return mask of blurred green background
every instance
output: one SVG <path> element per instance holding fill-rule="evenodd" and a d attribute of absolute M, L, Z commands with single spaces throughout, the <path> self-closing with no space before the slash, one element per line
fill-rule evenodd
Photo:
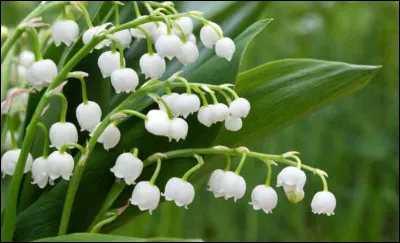
<path fill-rule="evenodd" d="M 399 116 L 398 112 L 399 58 L 399 2 L 274 2 L 266 3 L 265 10 L 259 19 L 273 17 L 274 21 L 252 42 L 247 51 L 241 67 L 243 71 L 266 62 L 286 58 L 311 58 L 370 65 L 383 65 L 382 69 L 366 88 L 303 119 L 279 133 L 247 146 L 255 150 L 271 153 L 280 153 L 291 150 L 300 151 L 303 162 L 326 171 L 329 175 L 329 189 L 336 195 L 337 201 L 336 215 L 330 217 L 312 215 L 310 205 L 313 194 L 322 188 L 319 178 L 309 174 L 303 202 L 295 205 L 288 202 L 282 190 L 278 190 L 279 204 L 272 214 L 266 215 L 261 211 L 254 211 L 249 204 L 252 187 L 265 181 L 266 167 L 260 163 L 248 162 L 242 172 L 247 184 L 247 192 L 244 198 L 235 203 L 221 198 L 215 199 L 206 189 L 207 178 L 197 185 L 196 198 L 187 210 L 177 207 L 171 202 L 166 202 L 151 215 L 144 213 L 133 222 L 112 233 L 140 237 L 164 236 L 169 237 L 199 238 L 208 241 L 399 241 L 399 186 L 398 182 L 399 170 Z M 2 9 L 1 24 L 8 24 L 9 19 L 22 18 L 25 12 Z M 275 167 L 274 174 L 279 172 Z"/>

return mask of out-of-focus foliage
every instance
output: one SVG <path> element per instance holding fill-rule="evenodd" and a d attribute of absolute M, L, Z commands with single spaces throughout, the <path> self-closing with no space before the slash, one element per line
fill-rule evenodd
<path fill-rule="evenodd" d="M 206 191 L 206 180 L 197 186 L 196 199 L 188 210 L 177 208 L 172 202 L 167 202 L 151 216 L 144 214 L 138 220 L 115 231 L 114 233 L 139 237 L 160 236 L 201 238 L 206 241 L 388 241 L 399 241 L 398 220 L 399 208 L 398 187 L 399 165 L 398 154 L 399 136 L 398 94 L 399 74 L 399 14 L 398 3 L 392 2 L 371 3 L 367 2 L 273 2 L 266 8 L 266 12 L 260 18 L 273 17 L 274 21 L 251 43 L 241 68 L 243 71 L 265 62 L 285 58 L 312 58 L 372 65 L 384 65 L 382 69 L 369 85 L 357 93 L 304 119 L 280 133 L 253 144 L 251 148 L 265 152 L 278 153 L 290 150 L 300 151 L 302 160 L 311 165 L 324 168 L 329 174 L 328 182 L 331 191 L 335 193 L 338 203 L 335 217 L 317 216 L 311 213 L 310 203 L 314 193 L 321 188 L 319 178 L 308 173 L 308 182 L 305 188 L 305 200 L 295 206 L 287 201 L 282 190 L 278 191 L 278 206 L 271 215 L 266 215 L 260 211 L 254 211 L 248 203 L 252 189 L 255 185 L 264 183 L 266 169 L 264 165 L 249 161 L 243 170 L 243 175 L 247 183 L 247 195 L 236 203 L 214 198 L 211 193 Z M 281 168 L 274 168 L 275 176 Z"/>

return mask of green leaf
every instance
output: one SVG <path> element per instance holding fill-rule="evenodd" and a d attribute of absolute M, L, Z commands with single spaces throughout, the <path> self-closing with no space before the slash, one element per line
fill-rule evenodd
<path fill-rule="evenodd" d="M 77 233 L 61 236 L 40 239 L 33 242 L 204 242 L 200 239 L 191 239 L 169 238 L 164 237 L 150 238 L 139 238 L 122 236 L 114 235 L 101 234 L 87 233 Z"/>
<path fill-rule="evenodd" d="M 156 152 L 186 147 L 197 147 L 210 146 L 220 130 L 219 125 L 209 129 L 199 124 L 194 115 L 187 121 L 192 129 L 188 137 L 184 142 L 176 143 L 169 143 L 167 138 L 152 136 L 145 131 L 143 121 L 133 118 L 119 126 L 123 136 L 118 146 L 108 152 L 104 150 L 101 144 L 96 146 L 89 160 L 76 197 L 68 232 L 81 232 L 86 230 L 95 216 L 115 179 L 109 169 L 114 165 L 116 157 L 121 153 L 135 146 L 139 147 L 141 159 Z M 42 195 L 34 204 L 18 215 L 15 236 L 16 240 L 25 241 L 57 235 L 61 213 L 68 185 L 67 181 L 61 181 L 47 193 Z M 235 38 L 236 52 L 230 63 L 223 59 L 214 56 L 196 70 L 188 74 L 187 78 L 192 82 L 223 83 L 235 83 L 241 58 L 248 44 L 267 24 L 271 20 L 263 20 L 254 24 Z M 168 178 L 177 174 L 183 174 L 186 169 L 190 167 L 192 163 L 181 163 L 182 160 L 168 161 L 168 166 L 163 167 L 163 172 L 157 182 L 161 189 Z M 140 212 L 136 207 L 131 207 L 116 221 L 116 225 L 124 223 Z M 121 196 L 117 204 L 125 203 L 133 190 L 130 186 Z M 155 169 L 151 166 L 144 170 L 139 180 L 147 180 Z M 89 62 L 85 71 L 89 68 L 94 72 L 99 72 L 96 65 Z M 249 13 L 249 19 L 257 18 Z M 209 77 L 210 73 L 215 73 L 214 77 Z M 142 108 L 150 109 L 147 104 Z M 248 4 L 242 4 L 240 10 Z M 108 82 L 102 79 L 98 82 Z M 145 104 L 143 99 L 140 104 Z M 232 12 L 233 17 L 236 12 Z M 222 29 L 226 28 L 222 24 Z"/>

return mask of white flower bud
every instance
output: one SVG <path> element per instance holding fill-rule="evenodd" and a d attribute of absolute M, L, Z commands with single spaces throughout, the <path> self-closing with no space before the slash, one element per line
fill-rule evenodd
<path fill-rule="evenodd" d="M 224 196 L 224 195 L 225 194 L 217 192 L 219 191 L 219 183 L 220 179 L 224 173 L 224 171 L 220 169 L 215 169 L 217 170 L 214 170 L 209 179 L 208 184 L 209 188 L 206 190 L 213 192 L 215 198 L 216 198 Z"/>
<path fill-rule="evenodd" d="M 155 23 L 153 22 L 149 22 L 144 24 L 138 25 L 142 28 L 146 30 L 149 34 L 153 32 L 156 27 Z M 135 28 L 131 28 L 130 31 L 133 37 L 138 38 L 145 38 L 145 36 L 141 30 Z M 143 15 L 139 17 L 135 20 L 139 20 L 143 18 L 147 17 L 147 15 Z"/>
<path fill-rule="evenodd" d="M 76 115 L 81 131 L 87 130 L 86 131 L 92 132 L 93 130 L 100 121 L 101 120 L 102 112 L 100 107 L 97 103 L 89 100 L 87 104 L 82 103 L 77 107 L 76 111 Z"/>
<path fill-rule="evenodd" d="M 75 125 L 69 122 L 59 122 L 55 123 L 50 127 L 49 134 L 51 145 L 51 147 L 55 147 L 60 150 L 63 145 L 77 143 L 78 141 L 78 133 L 76 128 Z"/>
<path fill-rule="evenodd" d="M 187 206 L 193 201 L 195 195 L 195 191 L 193 185 L 190 183 L 179 178 L 175 177 L 169 179 L 165 187 L 165 192 L 160 195 L 164 196 L 167 201 L 174 201 L 177 206 L 180 207 L 184 206 L 187 210 Z"/>
<path fill-rule="evenodd" d="M 137 205 L 141 211 L 149 210 L 149 213 L 152 214 L 152 211 L 156 209 L 159 203 L 160 199 L 160 191 L 158 187 L 154 185 L 150 184 L 150 182 L 148 181 L 140 181 L 135 187 L 132 193 L 132 196 L 130 200 L 132 205 Z"/>
<path fill-rule="evenodd" d="M 27 78 L 32 87 L 39 91 L 44 87 L 47 87 L 54 79 L 57 75 L 57 73 L 58 73 L 56 64 L 51 60 L 49 59 L 45 59 L 36 62 L 31 65 L 27 72 Z"/>
<path fill-rule="evenodd" d="M 72 174 L 74 167 L 74 160 L 72 156 L 66 152 L 62 153 L 59 151 L 53 151 L 48 158 L 48 174 L 50 178 L 50 179 L 55 180 L 61 177 L 65 180 L 69 180 Z"/>
<path fill-rule="evenodd" d="M 312 200 L 311 206 L 312 208 L 312 212 L 315 214 L 325 214 L 329 216 L 334 215 L 334 210 L 336 206 L 336 199 L 333 193 L 332 193 L 328 191 L 320 191 L 315 194 Z"/>
<path fill-rule="evenodd" d="M 212 115 L 213 123 L 221 122 L 227 119 L 229 115 L 230 112 L 228 106 L 222 103 L 217 103 L 219 104 L 214 104 L 212 107 Z"/>
<path fill-rule="evenodd" d="M 33 52 L 28 50 L 24 50 L 23 52 L 22 50 L 19 56 L 19 64 L 22 65 L 27 68 L 31 66 L 35 61 L 35 56 Z"/>
<path fill-rule="evenodd" d="M 230 106 L 229 107 L 232 118 L 233 117 L 241 118 L 246 117 L 249 113 L 251 107 L 249 102 L 247 99 L 243 98 L 238 98 L 231 102 Z"/>
<path fill-rule="evenodd" d="M 154 55 L 144 54 L 140 59 L 140 65 L 141 71 L 145 76 L 147 78 L 156 79 L 162 76 L 166 69 L 166 64 L 164 58 L 162 58 L 159 54 L 155 53 L 152 54 Z"/>
<path fill-rule="evenodd" d="M 184 93 L 184 94 L 179 95 L 176 99 L 174 105 L 179 115 L 182 115 L 186 119 L 188 115 L 198 111 L 200 108 L 201 103 L 199 98 L 197 95 Z"/>
<path fill-rule="evenodd" d="M 186 41 L 188 42 L 182 44 L 181 48 L 181 52 L 177 55 L 177 59 L 183 64 L 185 65 L 194 63 L 197 59 L 199 57 L 199 53 L 198 49 L 196 45 L 189 41 Z"/>
<path fill-rule="evenodd" d="M 105 150 L 109 151 L 108 150 L 115 147 L 119 143 L 121 136 L 120 130 L 118 128 L 113 122 L 112 124 L 110 124 L 105 128 L 103 132 L 99 137 L 97 142 L 102 143 Z M 90 133 L 91 137 L 98 127 L 99 123 L 94 130 L 93 128 L 93 130 L 92 134 L 91 135 Z"/>
<path fill-rule="evenodd" d="M 121 68 L 123 69 L 118 69 L 112 72 L 111 77 L 111 82 L 116 92 L 116 93 L 125 92 L 127 93 L 135 91 L 136 87 L 138 86 L 139 80 L 137 73 L 132 69 L 130 68 Z"/>
<path fill-rule="evenodd" d="M 155 135 L 162 136 L 167 136 L 167 135 L 169 131 L 169 126 L 170 124 L 168 116 L 164 111 L 160 110 L 150 110 L 147 114 L 148 120 L 145 121 L 145 127 L 147 131 Z"/>
<path fill-rule="evenodd" d="M 186 121 L 184 119 L 180 118 L 173 118 L 173 119 L 168 121 L 169 123 L 169 127 L 167 135 L 168 136 L 170 141 L 173 139 L 174 139 L 178 142 L 181 138 L 183 141 L 186 137 L 188 132 L 188 125 Z"/>
<path fill-rule="evenodd" d="M 229 198 L 233 197 L 235 202 L 239 199 L 243 197 L 246 191 L 246 183 L 242 176 L 238 175 L 235 173 L 231 171 L 225 171 L 220 178 L 218 186 L 218 190 L 217 192 L 223 195 L 225 199 L 229 199 Z"/>
<path fill-rule="evenodd" d="M 158 21 L 156 26 L 152 32 L 151 33 L 151 37 L 154 44 L 161 35 L 166 35 L 167 33 L 167 27 L 165 23 L 160 21 Z"/>
<path fill-rule="evenodd" d="M 21 152 L 21 149 L 14 149 L 6 152 L 2 155 L 1 162 L 1 171 L 4 175 L 8 175 L 12 176 L 13 174 Z M 32 157 L 29 153 L 25 164 L 24 174 L 30 171 L 32 166 L 32 161 L 33 161 Z"/>
<path fill-rule="evenodd" d="M 85 45 L 90 41 L 93 37 L 98 35 L 110 25 L 109 23 L 106 23 L 100 26 L 96 26 L 88 29 L 83 33 L 82 40 Z M 111 43 L 111 41 L 107 39 L 105 39 L 95 46 L 95 49 L 100 49 L 104 47 L 105 46 L 109 46 Z"/>
<path fill-rule="evenodd" d="M 65 21 L 60 21 L 54 24 L 51 29 L 52 29 L 52 38 L 56 46 L 60 46 L 62 42 L 67 46 L 69 46 L 78 38 L 79 32 L 79 27 L 77 23 L 71 20 L 63 20 Z"/>
<path fill-rule="evenodd" d="M 103 78 L 107 78 L 107 77 L 111 76 L 112 72 L 120 68 L 120 56 L 119 52 L 112 53 L 111 51 L 108 51 L 101 54 L 98 59 L 98 65 L 102 74 Z M 123 59 L 124 63 L 125 65 L 125 59 Z"/>
<path fill-rule="evenodd" d="M 306 175 L 303 171 L 296 167 L 292 166 L 288 166 L 283 169 L 278 175 L 277 180 L 277 187 L 284 187 L 285 193 L 287 193 L 293 191 L 296 195 L 300 195 L 306 182 Z"/>
<path fill-rule="evenodd" d="M 202 106 L 199 110 L 197 116 L 198 119 L 200 123 L 206 126 L 206 127 L 210 127 L 213 123 L 214 120 L 213 115 L 213 106 L 215 105 L 210 105 L 206 106 Z"/>
<path fill-rule="evenodd" d="M 217 56 L 222 57 L 229 61 L 231 61 L 232 57 L 235 52 L 235 43 L 230 38 L 226 37 L 224 37 L 216 42 L 215 50 Z"/>
<path fill-rule="evenodd" d="M 225 128 L 230 131 L 239 131 L 242 127 L 242 120 L 239 118 L 237 118 L 229 116 L 225 121 Z"/>
<path fill-rule="evenodd" d="M 182 17 L 175 20 L 174 21 L 181 27 L 183 31 L 186 36 L 190 35 L 193 31 L 193 22 L 191 18 L 189 17 Z M 180 36 L 180 33 L 178 29 L 174 28 L 172 28 L 173 33 L 178 36 Z"/>
<path fill-rule="evenodd" d="M 262 209 L 266 214 L 272 213 L 272 210 L 276 207 L 278 199 L 276 191 L 271 187 L 270 187 L 263 185 L 257 185 L 253 190 L 251 196 L 252 201 L 248 204 L 252 205 L 254 210 L 258 210 Z"/>
<path fill-rule="evenodd" d="M 176 104 L 178 103 L 178 99 L 180 98 L 180 94 L 176 93 L 170 93 L 172 94 L 167 94 L 162 96 L 161 98 L 165 101 L 170 109 L 173 116 L 179 116 L 180 114 L 180 113 Z M 160 110 L 165 111 L 167 111 L 166 110 L 162 102 L 158 102 L 159 108 Z"/>
<path fill-rule="evenodd" d="M 136 157 L 131 153 L 123 153 L 118 156 L 118 157 L 114 166 L 110 170 L 115 176 L 115 177 L 120 179 L 124 179 L 127 185 L 130 185 L 135 184 L 135 180 L 139 177 L 143 169 L 143 163 L 140 159 Z"/>
<path fill-rule="evenodd" d="M 182 42 L 178 36 L 171 34 L 170 35 L 166 34 L 167 35 L 164 34 L 159 37 L 156 42 L 155 45 L 157 52 L 161 57 L 166 57 L 170 60 L 174 59 L 172 58 L 179 55 L 181 51 L 182 43 Z"/>
<path fill-rule="evenodd" d="M 283 188 L 285 189 L 284 190 L 285 194 L 290 202 L 294 203 L 295 204 L 303 200 L 304 196 L 304 190 L 299 191 L 301 192 L 296 192 L 294 188 L 296 186 L 287 186 Z"/>
<path fill-rule="evenodd" d="M 212 25 L 218 29 L 221 34 L 223 34 L 222 30 L 219 25 L 218 25 L 215 23 L 211 23 L 206 25 L 205 25 L 201 28 L 200 33 L 200 38 L 203 44 L 206 48 L 212 48 L 215 43 L 219 40 L 219 37 L 217 33 L 211 25 Z"/>
<path fill-rule="evenodd" d="M 43 157 L 38 157 L 40 158 L 36 158 L 33 162 L 31 171 L 32 173 L 32 184 L 37 184 L 39 188 L 43 189 L 44 188 L 45 188 L 49 181 L 48 166 L 49 166 L 48 161 L 48 159 Z"/>
<path fill-rule="evenodd" d="M 127 29 L 116 32 L 116 33 L 113 34 L 113 37 L 118 41 L 119 41 L 124 48 L 129 48 L 130 45 L 132 41 L 132 36 L 129 30 Z"/>
<path fill-rule="evenodd" d="M 194 44 L 195 45 L 197 45 L 196 38 L 196 37 L 192 32 L 191 34 L 187 36 L 187 41 L 188 41 Z"/>

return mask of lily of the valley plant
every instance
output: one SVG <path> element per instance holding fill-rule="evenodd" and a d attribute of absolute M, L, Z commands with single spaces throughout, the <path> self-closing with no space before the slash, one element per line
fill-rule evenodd
<path fill-rule="evenodd" d="M 148 136 L 156 141 L 162 138 L 167 142 L 175 144 L 183 143 L 189 137 L 196 137 L 196 130 L 192 130 L 194 119 L 203 129 L 221 125 L 229 132 L 239 132 L 246 126 L 252 126 L 251 116 L 253 104 L 248 97 L 242 97 L 234 85 L 221 83 L 194 82 L 179 72 L 166 74 L 170 63 L 180 63 L 183 69 L 197 62 L 203 49 L 207 49 L 228 66 L 239 60 L 238 45 L 220 25 L 204 17 L 203 13 L 196 11 L 178 12 L 172 2 L 112 2 L 114 21 L 95 25 L 92 17 L 82 2 L 43 2 L 8 36 L 1 48 L 2 71 L 7 75 L 2 82 L 8 82 L 9 90 L 2 104 L 2 146 L 1 171 L 4 177 L 12 177 L 2 218 L 2 241 L 13 241 L 23 178 L 43 190 L 50 190 L 63 181 L 69 181 L 58 227 L 58 235 L 67 234 L 72 211 L 76 204 L 75 198 L 87 164 L 105 161 L 89 161 L 95 148 L 100 146 L 107 154 L 123 146 L 107 171 L 115 177 L 115 182 L 87 232 L 97 232 L 123 214 L 128 205 L 150 213 L 156 210 L 162 198 L 187 209 L 196 198 L 192 177 L 208 160 L 211 155 L 226 159 L 225 167 L 216 169 L 209 174 L 208 189 L 217 198 L 240 200 L 248 193 L 251 199 L 249 203 L 254 210 L 261 210 L 267 214 L 272 213 L 282 198 L 278 198 L 276 188 L 281 187 L 290 203 L 298 203 L 304 199 L 307 172 L 320 177 L 324 189 L 316 193 L 310 204 L 310 211 L 316 214 L 334 215 L 336 200 L 334 194 L 328 190 L 325 171 L 301 163 L 298 152 L 292 151 L 275 155 L 251 151 L 243 145 L 231 148 L 218 144 L 205 148 L 188 147 L 169 151 L 158 150 L 157 142 L 152 143 L 154 153 L 142 155 L 141 140 L 121 145 L 124 136 L 133 136 L 122 132 L 121 127 L 132 119 L 140 120 Z M 123 100 L 114 109 L 108 110 L 90 95 L 86 87 L 88 78 L 98 71 L 100 80 L 91 80 L 100 83 L 108 82 L 116 99 Z M 268 171 L 265 182 L 254 187 L 250 193 L 247 189 L 246 180 L 240 174 L 249 158 L 254 158 L 267 166 Z M 183 174 L 172 175 L 164 187 L 157 184 L 157 178 L 169 164 L 168 160 L 187 158 L 189 163 L 198 162 Z M 137 57 L 137 67 L 126 56 L 134 42 L 147 42 L 147 50 Z M 76 70 L 77 65 L 84 57 L 98 54 L 96 71 Z M 77 81 L 82 89 L 74 92 L 81 95 L 80 103 L 73 106 L 63 91 Z M 114 203 L 124 187 L 129 187 L 132 193 L 125 206 L 115 211 Z M 40 14 L 60 7 L 63 14 L 53 23 L 43 23 Z M 50 102 L 58 99 L 61 105 L 56 122 L 49 124 L 42 119 L 46 114 L 55 112 Z M 64 58 L 54 59 L 43 52 L 43 45 L 55 48 L 65 48 Z M 32 49 L 16 47 L 17 40 L 25 33 L 31 38 Z M 39 156 L 31 156 L 35 137 L 40 135 L 43 146 Z M 123 7 L 131 8 L 130 20 L 121 24 L 119 10 Z M 40 99 L 31 111 L 26 110 L 29 94 Z M 157 163 L 150 178 L 141 178 L 142 173 L 149 165 Z M 231 157 L 237 157 L 241 160 L 235 169 L 231 164 Z M 86 23 L 79 26 L 75 19 L 82 15 Z M 271 165 L 280 167 L 280 171 L 275 177 Z M 68 121 L 68 111 L 72 111 L 74 119 Z M 196 24 L 200 25 L 200 31 L 194 32 Z M 16 116 L 19 120 L 18 126 L 14 121 Z"/>

